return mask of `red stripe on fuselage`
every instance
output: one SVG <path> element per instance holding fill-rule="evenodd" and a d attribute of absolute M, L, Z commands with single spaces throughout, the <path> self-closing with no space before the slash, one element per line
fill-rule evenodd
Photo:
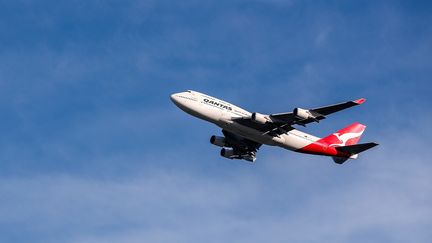
<path fill-rule="evenodd" d="M 299 149 L 295 151 L 308 154 L 323 155 L 329 156 L 344 157 L 349 157 L 352 155 L 345 153 L 341 152 L 335 149 L 335 147 L 328 146 L 328 144 L 320 142 L 320 140 L 318 141 L 310 144 L 300 149 Z"/>

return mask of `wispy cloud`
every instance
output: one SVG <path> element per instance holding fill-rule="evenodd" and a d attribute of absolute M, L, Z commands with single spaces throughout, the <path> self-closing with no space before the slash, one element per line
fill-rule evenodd
<path fill-rule="evenodd" d="M 8 239 L 18 238 L 23 231 L 15 232 L 13 228 L 25 229 L 24 232 L 35 236 L 34 241 L 45 241 L 98 242 L 137 242 L 141 241 L 186 242 L 208 239 L 213 242 L 229 239 L 239 242 L 261 242 L 266 239 L 275 242 L 295 241 L 320 242 L 360 242 L 377 239 L 403 243 L 410 239 L 419 242 L 427 242 L 432 213 L 430 206 L 432 196 L 429 192 L 431 166 L 424 159 L 424 153 L 418 152 L 416 156 L 392 154 L 391 150 L 406 148 L 405 142 L 409 142 L 419 151 L 425 151 L 424 146 L 411 138 L 394 143 L 382 137 L 382 147 L 358 160 L 342 166 L 333 166 L 331 161 L 318 161 L 304 158 L 288 161 L 294 157 L 284 153 L 284 158 L 261 158 L 260 163 L 254 166 L 230 167 L 233 173 L 222 177 L 216 174 L 196 174 L 186 170 L 168 171 L 155 168 L 130 176 L 115 178 L 84 177 L 58 174 L 23 178 L 3 178 L 0 183 L 2 224 L 9 234 L 1 234 Z"/>

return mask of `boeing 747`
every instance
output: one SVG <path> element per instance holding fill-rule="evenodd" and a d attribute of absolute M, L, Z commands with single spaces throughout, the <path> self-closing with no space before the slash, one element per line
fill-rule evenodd
<path fill-rule="evenodd" d="M 356 159 L 360 153 L 379 144 L 373 142 L 357 144 L 366 126 L 356 122 L 342 129 L 323 138 L 318 137 L 305 133 L 294 128 L 295 125 L 305 126 L 310 123 L 325 119 L 327 115 L 364 103 L 364 98 L 337 104 L 311 109 L 294 108 L 292 112 L 280 113 L 267 115 L 256 112 L 252 113 L 225 101 L 191 90 L 184 92 L 172 94 L 171 99 L 180 109 L 191 115 L 212 123 L 220 127 L 224 136 L 213 136 L 209 139 L 211 143 L 222 148 L 220 153 L 223 157 L 231 159 L 241 159 L 252 162 L 256 161 L 256 153 L 262 144 L 277 146 L 300 153 L 328 156 L 332 157 L 335 163 L 341 164 L 350 159 Z"/>

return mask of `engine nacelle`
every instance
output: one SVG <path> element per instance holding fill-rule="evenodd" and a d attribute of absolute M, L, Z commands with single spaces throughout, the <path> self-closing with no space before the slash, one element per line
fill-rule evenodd
<path fill-rule="evenodd" d="M 235 157 L 234 150 L 232 149 L 222 148 L 220 153 L 222 157 L 229 158 L 229 159 L 233 159 L 234 155 Z"/>
<path fill-rule="evenodd" d="M 314 115 L 313 116 L 309 110 L 307 110 L 299 108 L 295 108 L 293 111 L 293 114 L 299 118 L 305 120 L 310 118 L 315 119 L 316 117 Z"/>
<path fill-rule="evenodd" d="M 265 115 L 258 113 L 254 112 L 253 114 L 252 112 L 251 120 L 255 122 L 260 124 L 264 124 L 270 121 L 269 117 L 266 115 Z"/>
<path fill-rule="evenodd" d="M 211 135 L 210 142 L 211 144 L 221 147 L 225 147 L 226 145 L 226 139 L 223 137 L 213 135 L 212 137 Z"/>

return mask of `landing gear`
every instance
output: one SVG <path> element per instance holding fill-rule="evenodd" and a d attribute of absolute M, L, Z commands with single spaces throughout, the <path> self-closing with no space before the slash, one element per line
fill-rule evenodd
<path fill-rule="evenodd" d="M 241 157 L 241 159 L 243 159 L 253 163 L 254 161 L 255 163 L 256 157 L 256 152 L 247 152 L 246 154 L 242 154 Z"/>
<path fill-rule="evenodd" d="M 234 149 L 226 148 L 222 148 L 220 153 L 223 157 L 231 159 L 241 159 L 246 160 L 250 162 L 255 162 L 256 158 L 256 152 L 254 151 L 241 151 Z"/>

